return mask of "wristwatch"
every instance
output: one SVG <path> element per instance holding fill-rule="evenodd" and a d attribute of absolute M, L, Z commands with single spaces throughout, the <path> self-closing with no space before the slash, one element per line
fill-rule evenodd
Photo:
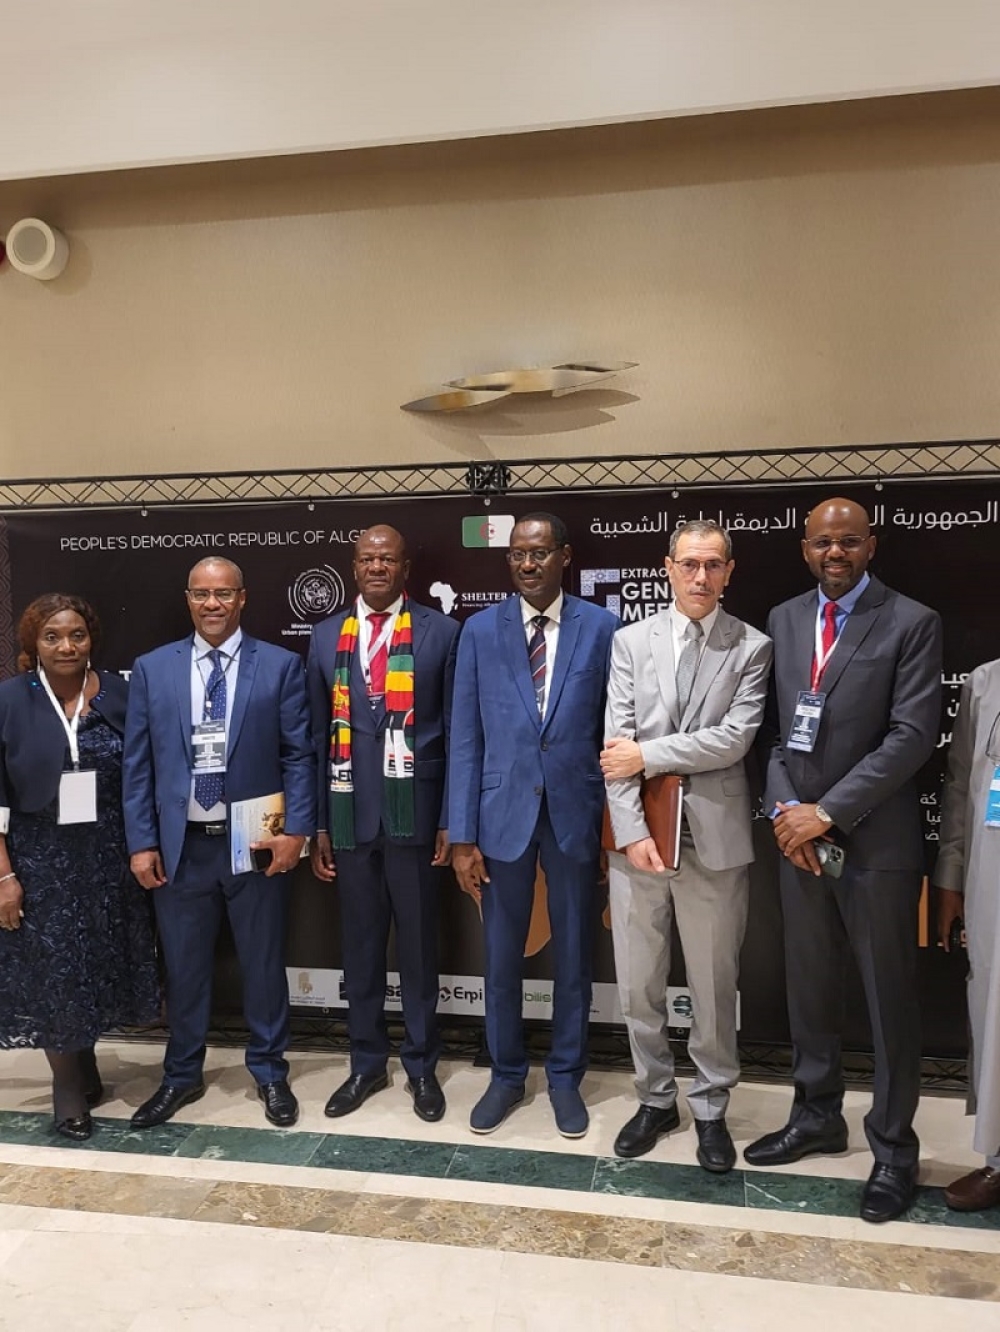
<path fill-rule="evenodd" d="M 815 807 L 815 812 L 818 819 L 827 824 L 832 824 L 833 822 L 832 816 L 825 810 L 821 804 L 817 803 Z"/>

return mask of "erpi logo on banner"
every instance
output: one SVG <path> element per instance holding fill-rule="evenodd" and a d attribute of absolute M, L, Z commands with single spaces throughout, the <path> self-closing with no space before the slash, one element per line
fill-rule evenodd
<path fill-rule="evenodd" d="M 462 519 L 462 543 L 464 548 L 506 548 L 509 544 L 512 529 L 515 523 L 515 516 L 497 514 L 466 517 Z"/>

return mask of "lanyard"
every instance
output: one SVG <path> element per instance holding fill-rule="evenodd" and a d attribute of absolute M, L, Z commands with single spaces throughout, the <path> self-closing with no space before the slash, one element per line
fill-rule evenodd
<path fill-rule="evenodd" d="M 89 668 L 85 672 L 83 685 L 71 720 L 67 718 L 64 708 L 57 699 L 41 664 L 38 664 L 37 671 L 47 694 L 62 724 L 67 736 L 73 768 L 79 770 L 79 747 L 78 734 L 79 722 L 85 702 L 87 680 L 89 676 Z"/>
<path fill-rule="evenodd" d="M 195 660 L 195 665 L 202 683 L 204 692 L 202 715 L 203 719 L 207 718 L 211 703 L 209 695 L 208 686 L 212 671 L 206 676 L 202 668 L 204 657 L 199 657 L 196 653 Z M 222 673 L 227 685 L 228 693 L 228 675 L 235 662 L 242 644 L 241 643 L 231 655 L 218 649 L 221 657 L 226 658 L 226 664 L 222 669 Z"/>
<path fill-rule="evenodd" d="M 837 645 L 842 630 L 836 630 L 834 640 L 827 651 L 823 652 L 822 635 L 823 607 L 817 614 L 815 625 L 815 641 L 811 688 L 813 692 L 817 691 L 830 658 Z"/>

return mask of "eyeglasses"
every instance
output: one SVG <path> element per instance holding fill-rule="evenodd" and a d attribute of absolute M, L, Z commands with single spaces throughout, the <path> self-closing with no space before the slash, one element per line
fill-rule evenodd
<path fill-rule="evenodd" d="M 673 562 L 674 566 L 686 577 L 693 577 L 697 575 L 700 569 L 704 569 L 708 576 L 717 576 L 725 572 L 728 563 L 719 559 L 711 559 L 704 562 L 692 559 L 682 559 Z"/>
<path fill-rule="evenodd" d="M 853 535 L 848 535 L 840 538 L 832 538 L 828 536 L 822 536 L 814 538 L 806 538 L 806 543 L 811 550 L 822 553 L 830 550 L 836 544 L 842 551 L 851 552 L 859 550 L 870 538 Z"/>
<path fill-rule="evenodd" d="M 234 603 L 243 589 L 229 588 L 218 588 L 214 589 L 200 588 L 189 588 L 185 590 L 190 600 L 197 604 L 203 604 L 213 598 L 224 605 L 230 605 Z"/>
<path fill-rule="evenodd" d="M 533 564 L 542 564 L 550 557 L 563 547 L 559 546 L 552 548 L 535 548 L 530 550 L 514 549 L 508 551 L 506 557 L 509 563 L 519 565 L 530 559 Z"/>
<path fill-rule="evenodd" d="M 393 568 L 399 565 L 401 561 L 398 557 L 387 555 L 366 555 L 357 557 L 355 562 L 362 567 L 367 568 L 377 563 L 385 566 L 389 568 Z"/>

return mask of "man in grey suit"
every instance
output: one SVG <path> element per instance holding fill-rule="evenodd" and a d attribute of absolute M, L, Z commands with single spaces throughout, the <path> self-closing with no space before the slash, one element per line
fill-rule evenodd
<path fill-rule="evenodd" d="M 765 802 L 783 858 L 780 877 L 795 1094 L 789 1123 L 744 1150 L 750 1164 L 772 1166 L 796 1161 L 809 1154 L 846 1150 L 841 1049 L 845 963 L 852 950 L 864 984 L 874 1041 L 875 1063 L 873 1102 L 864 1127 L 876 1163 L 863 1190 L 861 1217 L 875 1223 L 901 1216 L 912 1200 L 917 1180 L 919 1143 L 911 1125 L 919 1097 L 920 1040 L 916 970 L 919 897 L 924 866 L 923 836 L 915 777 L 935 749 L 940 727 L 941 623 L 936 612 L 889 589 L 867 571 L 876 546 L 864 508 L 847 499 L 830 499 L 809 513 L 802 553 L 819 586 L 774 608 L 767 624 L 775 646 L 774 679 L 761 739 L 767 762 Z M 839 844 L 844 858 L 839 878 L 825 872 L 819 861 L 831 843 Z"/>
<path fill-rule="evenodd" d="M 752 848 L 750 795 L 743 762 L 763 717 L 772 652 L 767 637 L 726 613 L 718 604 L 734 568 L 730 535 L 715 522 L 697 520 L 673 531 L 667 567 L 674 595 L 669 611 L 622 629 L 614 636 L 606 718 L 606 747 L 601 756 L 617 852 L 609 854 L 609 888 L 617 977 L 633 1056 L 640 1107 L 616 1137 L 615 1153 L 634 1158 L 651 1150 L 660 1136 L 678 1127 L 677 1087 L 668 1035 L 667 993 L 672 917 L 677 919 L 694 1011 L 688 1049 L 698 1071 L 688 1097 L 698 1136 L 697 1160 L 705 1169 L 719 1174 L 731 1170 L 737 1157 L 725 1120 L 731 1090 L 739 1076 L 736 1011 L 739 956 L 746 925 Z M 667 773 L 684 776 L 680 866 L 667 871 L 646 825 L 640 795 L 641 779 Z"/>

